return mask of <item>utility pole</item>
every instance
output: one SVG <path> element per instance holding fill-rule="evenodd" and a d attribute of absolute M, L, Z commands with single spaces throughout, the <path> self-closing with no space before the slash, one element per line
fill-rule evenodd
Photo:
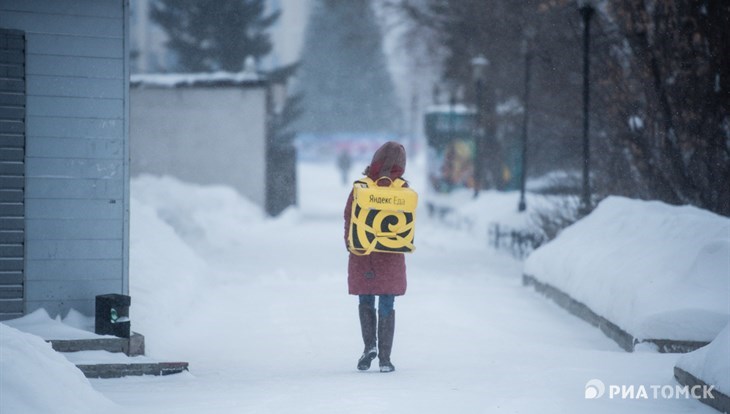
<path fill-rule="evenodd" d="M 592 209 L 590 182 L 590 157 L 589 134 L 589 114 L 590 92 L 589 82 L 590 68 L 590 22 L 595 12 L 595 8 L 590 0 L 578 0 L 579 10 L 583 20 L 583 181 L 581 203 L 580 210 L 583 215 L 587 215 Z"/>

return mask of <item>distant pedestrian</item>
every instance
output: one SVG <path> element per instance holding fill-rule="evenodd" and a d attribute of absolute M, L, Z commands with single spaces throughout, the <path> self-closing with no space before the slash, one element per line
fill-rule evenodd
<path fill-rule="evenodd" d="M 337 165 L 340 170 L 341 174 L 342 180 L 343 185 L 347 185 L 348 183 L 349 172 L 352 164 L 352 160 L 348 150 L 343 150 L 340 154 L 337 159 Z"/>
<path fill-rule="evenodd" d="M 350 253 L 348 267 L 348 288 L 350 294 L 359 296 L 359 314 L 364 350 L 357 363 L 358 370 L 368 370 L 373 359 L 378 355 L 380 372 L 393 372 L 395 368 L 390 360 L 394 334 L 395 322 L 394 297 L 405 294 L 407 285 L 405 259 L 403 253 L 388 253 L 375 251 L 369 254 L 361 256 Z M 401 179 L 405 171 L 406 155 L 404 147 L 396 142 L 387 142 L 376 151 L 370 164 L 363 173 L 380 186 L 389 186 L 392 180 Z M 347 246 L 350 226 L 353 198 L 353 192 L 351 192 L 346 205 L 344 214 L 345 224 L 345 242 Z M 376 320 L 375 295 L 379 296 Z"/>

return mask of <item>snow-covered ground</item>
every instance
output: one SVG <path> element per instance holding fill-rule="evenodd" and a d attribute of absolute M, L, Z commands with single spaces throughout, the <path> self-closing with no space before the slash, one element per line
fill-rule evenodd
<path fill-rule="evenodd" d="M 149 356 L 190 362 L 191 373 L 161 378 L 129 378 L 114 380 L 91 380 L 95 388 L 127 410 L 155 413 L 311 412 L 315 413 L 432 412 L 540 412 L 647 413 L 713 412 L 693 400 L 584 400 L 585 382 L 596 377 L 608 383 L 673 385 L 672 370 L 678 356 L 649 353 L 625 353 L 595 329 L 520 286 L 521 262 L 489 250 L 482 239 L 429 221 L 421 210 L 416 236 L 417 252 L 407 258 L 409 281 L 408 294 L 396 300 L 397 323 L 393 360 L 398 370 L 394 374 L 359 373 L 354 366 L 361 349 L 356 298 L 346 294 L 346 255 L 342 233 L 342 212 L 349 187 L 341 185 L 334 165 L 304 165 L 299 166 L 300 207 L 275 220 L 263 218 L 255 208 L 226 189 L 201 188 L 149 177 L 133 181 L 132 246 L 132 324 L 146 335 Z M 422 189 L 420 175 L 410 173 L 413 188 Z M 419 172 L 418 161 L 408 167 Z"/>
<path fill-rule="evenodd" d="M 191 186 L 166 178 L 143 177 L 132 182 L 131 303 L 132 328 L 146 335 L 148 357 L 190 362 L 190 372 L 164 377 L 133 377 L 90 381 L 94 388 L 117 405 L 120 412 L 153 413 L 474 413 L 497 412 L 522 413 L 711 413 L 715 411 L 695 401 L 668 399 L 648 400 L 584 399 L 585 385 L 592 378 L 609 384 L 644 385 L 674 385 L 673 368 L 679 356 L 648 352 L 626 353 L 596 329 L 521 286 L 522 263 L 487 248 L 484 238 L 428 220 L 424 211 L 420 211 L 416 233 L 417 252 L 408 256 L 408 294 L 396 299 L 397 321 L 392 359 L 398 370 L 391 374 L 358 371 L 354 368 L 362 347 L 357 316 L 357 299 L 347 294 L 342 212 L 349 187 L 340 184 L 334 165 L 303 164 L 299 166 L 300 208 L 289 210 L 280 219 L 265 219 L 258 209 L 228 189 Z M 409 165 L 412 188 L 423 191 L 422 162 Z"/>

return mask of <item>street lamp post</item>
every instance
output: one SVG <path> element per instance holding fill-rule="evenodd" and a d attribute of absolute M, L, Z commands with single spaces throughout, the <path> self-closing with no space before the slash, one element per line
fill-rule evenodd
<path fill-rule="evenodd" d="M 530 80 L 531 74 L 532 46 L 531 42 L 536 33 L 532 27 L 527 27 L 525 30 L 525 38 L 523 41 L 523 52 L 525 56 L 525 69 L 524 92 L 524 101 L 523 124 L 522 136 L 521 161 L 520 199 L 517 211 L 522 212 L 526 210 L 525 190 L 527 171 L 527 145 L 528 137 L 529 115 Z"/>
<path fill-rule="evenodd" d="M 583 184 L 580 210 L 583 215 L 588 214 L 592 208 L 590 189 L 590 158 L 589 135 L 589 102 L 590 98 L 589 77 L 589 70 L 590 60 L 589 56 L 590 40 L 590 22 L 595 12 L 595 8 L 592 0 L 578 0 L 579 11 L 583 20 Z"/>
<path fill-rule="evenodd" d="M 477 197 L 482 186 L 484 168 L 483 164 L 484 160 L 484 143 L 485 135 L 483 107 L 484 83 L 485 70 L 489 63 L 488 59 L 480 54 L 471 60 L 475 85 L 476 126 L 475 143 L 474 170 L 474 197 Z"/>

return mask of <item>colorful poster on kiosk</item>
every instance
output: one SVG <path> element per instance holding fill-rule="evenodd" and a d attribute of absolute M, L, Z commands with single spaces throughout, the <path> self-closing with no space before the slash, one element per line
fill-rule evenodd
<path fill-rule="evenodd" d="M 431 190 L 440 193 L 447 193 L 456 189 L 467 188 L 474 189 L 474 165 L 476 149 L 473 133 L 476 120 L 476 113 L 472 108 L 459 104 L 457 105 L 439 105 L 428 108 L 425 118 L 425 129 L 428 146 L 428 177 Z"/>

